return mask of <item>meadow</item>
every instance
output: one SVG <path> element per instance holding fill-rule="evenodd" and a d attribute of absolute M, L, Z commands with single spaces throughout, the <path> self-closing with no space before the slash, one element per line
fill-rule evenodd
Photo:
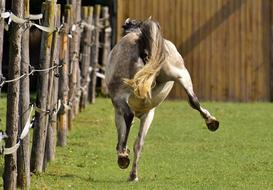
<path fill-rule="evenodd" d="M 73 189 L 77 190 L 96 189 L 146 189 L 182 189 L 194 190 L 205 189 L 211 190 L 216 189 L 256 189 L 273 189 L 273 103 L 213 103 L 206 102 L 201 104 L 215 115 L 220 122 L 220 129 L 215 132 L 210 132 L 198 112 L 190 108 L 186 101 L 165 101 L 156 111 L 154 121 L 147 135 L 140 163 L 139 174 L 140 182 L 126 182 L 130 169 L 122 170 L 118 168 L 115 148 L 116 144 L 116 131 L 114 125 L 113 108 L 109 99 L 98 98 L 95 105 L 90 105 L 81 113 L 77 116 L 73 123 L 73 129 L 69 133 L 67 146 L 63 148 L 57 147 L 56 160 L 50 163 L 45 173 L 31 176 L 31 189 L 38 190 L 55 190 Z M 0 101 L 0 129 L 5 129 L 5 101 L 2 97 Z M 129 148 L 133 150 L 132 146 L 137 135 L 139 122 L 136 118 L 129 139 Z M 0 157 L 0 172 L 3 173 L 3 157 Z M 4 183 L 0 179 L 0 186 Z M 130 157 L 133 158 L 132 151 Z"/>

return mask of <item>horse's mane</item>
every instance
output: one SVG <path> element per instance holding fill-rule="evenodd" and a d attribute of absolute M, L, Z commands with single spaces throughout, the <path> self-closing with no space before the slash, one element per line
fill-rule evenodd
<path fill-rule="evenodd" d="M 163 38 L 158 24 L 152 20 L 148 19 L 140 24 L 140 36 L 138 42 L 139 46 L 139 50 L 140 56 L 145 64 L 143 68 L 141 69 L 134 75 L 133 79 L 124 79 L 124 83 L 128 85 L 133 91 L 136 96 L 142 99 L 147 99 L 151 98 L 151 91 L 154 86 L 156 82 L 155 80 L 158 75 L 164 61 L 166 52 L 164 44 L 164 38 Z"/>
<path fill-rule="evenodd" d="M 128 18 L 127 20 L 126 18 L 126 20 L 122 27 L 124 29 L 123 36 L 124 36 L 131 32 L 138 32 L 140 29 L 141 24 L 142 26 L 142 22 L 138 20 L 132 19 L 132 20 Z"/>

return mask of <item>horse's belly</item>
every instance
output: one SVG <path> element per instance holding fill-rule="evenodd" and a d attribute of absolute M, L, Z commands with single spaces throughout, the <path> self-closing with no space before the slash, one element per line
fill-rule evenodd
<path fill-rule="evenodd" d="M 167 97 L 173 86 L 174 81 L 170 81 L 166 83 L 163 83 L 157 86 L 152 90 L 151 99 L 141 99 L 132 94 L 129 96 L 128 103 L 130 107 L 132 110 L 133 111 L 137 113 L 141 113 L 146 112 L 156 107 Z"/>

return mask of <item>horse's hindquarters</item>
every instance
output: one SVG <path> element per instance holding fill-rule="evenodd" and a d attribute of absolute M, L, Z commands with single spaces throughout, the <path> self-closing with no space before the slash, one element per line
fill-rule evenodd
<path fill-rule="evenodd" d="M 143 113 L 147 112 L 155 107 L 157 107 L 168 95 L 172 88 L 174 83 L 173 81 L 169 81 L 169 82 L 158 84 L 152 89 L 151 98 L 152 99 L 141 99 L 137 97 L 132 93 L 129 97 L 128 103 L 132 111 L 133 111 L 136 113 Z"/>

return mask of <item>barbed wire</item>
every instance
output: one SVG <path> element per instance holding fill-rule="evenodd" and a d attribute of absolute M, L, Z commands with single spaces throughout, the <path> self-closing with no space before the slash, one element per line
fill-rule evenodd
<path fill-rule="evenodd" d="M 10 11 L 5 12 L 1 13 L 0 17 L 4 19 L 8 19 L 8 23 L 5 24 L 5 29 L 8 30 L 11 23 L 12 22 L 23 25 L 23 24 L 27 24 L 29 28 L 33 26 L 34 26 L 41 30 L 46 32 L 51 33 L 55 31 L 59 31 L 60 29 L 57 27 L 52 27 L 44 26 L 37 24 L 34 22 L 31 21 L 34 20 L 41 20 L 39 19 L 43 18 L 43 14 L 34 15 L 30 15 L 28 18 L 21 18 L 17 16 L 13 13 Z"/>
<path fill-rule="evenodd" d="M 29 132 L 29 129 L 32 127 L 33 123 L 33 119 L 31 119 L 31 116 L 34 114 L 32 113 L 34 109 L 33 103 L 30 107 L 30 109 L 29 113 L 28 118 L 22 131 L 18 139 L 18 142 L 14 145 L 11 147 L 5 147 L 3 144 L 0 151 L 0 155 L 1 154 L 5 155 L 14 153 L 19 147 L 21 143 L 21 142 L 26 136 Z M 1 135 L 0 136 L 3 138 L 0 138 L 0 142 L 1 141 L 5 139 L 9 137 L 8 136 L 5 132 L 1 131 Z"/>
<path fill-rule="evenodd" d="M 48 72 L 57 68 L 61 68 L 63 65 L 63 63 L 59 64 L 57 64 L 48 68 L 42 69 L 36 69 L 32 66 L 30 64 L 30 71 L 29 73 L 25 73 L 21 75 L 20 76 L 13 79 L 6 80 L 6 78 L 2 76 L 0 76 L 0 81 L 1 81 L 0 85 L 0 89 L 2 88 L 4 84 L 9 83 L 16 82 L 25 77 L 27 77 L 37 72 Z"/>
<path fill-rule="evenodd" d="M 4 131 L 0 130 L 0 144 L 3 146 L 0 146 L 0 154 L 7 155 L 7 154 L 11 154 L 17 151 L 17 150 L 21 144 L 21 141 L 26 137 L 30 130 L 32 128 L 35 121 L 35 116 L 33 112 L 35 111 L 36 112 L 42 113 L 49 114 L 49 120 L 50 122 L 54 121 L 51 119 L 56 116 L 60 110 L 63 105 L 64 108 L 69 105 L 64 105 L 64 101 L 63 103 L 60 99 L 51 107 L 54 107 L 50 110 L 43 110 L 38 107 L 37 107 L 35 103 L 30 104 L 30 107 L 27 109 L 30 109 L 29 114 L 27 118 L 28 118 L 20 135 L 19 137 L 18 135 L 18 140 L 16 144 L 11 147 L 5 147 L 2 141 L 8 138 L 9 136 Z M 33 116 L 32 118 L 30 117 Z"/>
<path fill-rule="evenodd" d="M 68 110 L 72 109 L 72 103 L 75 99 L 79 98 L 77 94 L 74 94 L 77 89 L 73 89 L 73 94 L 69 100 L 63 101 L 59 99 L 52 107 L 54 107 L 50 110 L 43 110 L 37 106 L 36 107 L 35 103 L 30 104 L 30 108 L 28 119 L 21 133 L 18 137 L 18 142 L 14 146 L 10 147 L 3 147 L 5 146 L 0 147 L 0 154 L 11 154 L 17 151 L 22 141 L 29 132 L 32 127 L 35 120 L 35 114 L 32 119 L 33 111 L 46 114 L 49 114 L 49 120 L 52 121 L 51 119 L 56 116 L 61 109 Z M 56 32 L 60 33 L 61 32 L 65 32 L 64 27 L 64 23 L 57 27 L 55 26 L 51 27 L 47 26 L 43 26 L 32 21 L 33 20 L 39 20 L 39 21 L 43 18 L 43 14 L 31 15 L 27 18 L 20 18 L 18 17 L 10 11 L 0 13 L 0 19 L 8 19 L 8 23 L 5 22 L 5 29 L 8 30 L 11 23 L 12 22 L 16 23 L 20 25 L 26 25 L 27 29 L 33 26 L 45 32 L 51 33 Z M 78 22 L 69 26 L 68 34 L 67 32 L 68 37 L 73 38 L 73 34 L 77 31 L 77 26 L 81 29 L 86 28 L 92 31 L 96 29 L 100 31 L 102 29 L 109 29 L 109 25 L 104 26 L 102 22 L 109 18 L 109 17 L 99 19 L 99 23 L 95 25 L 87 23 L 85 20 L 81 20 Z M 56 64 L 48 68 L 40 69 L 35 69 L 33 66 L 29 65 L 29 72 L 21 75 L 13 79 L 6 80 L 4 76 L 0 75 L 0 89 L 7 83 L 16 82 L 23 78 L 28 77 L 33 74 L 37 72 L 37 73 L 44 72 L 48 72 L 52 70 L 57 69 L 62 67 L 64 63 Z M 0 130 L 0 143 L 5 139 L 9 136 L 4 132 Z M 79 59 L 77 53 L 73 53 L 71 64 L 75 61 Z M 87 84 L 82 86 L 77 90 L 82 92 L 86 91 L 87 85 Z M 99 73 L 97 69 L 95 69 L 96 75 L 97 77 L 104 78 L 103 74 Z M 89 72 L 93 71 L 91 66 L 91 68 L 89 68 Z M 94 45 L 90 43 L 89 46 Z M 70 72 L 67 74 L 71 74 Z"/>
<path fill-rule="evenodd" d="M 34 22 L 31 21 L 34 20 L 39 20 L 39 21 L 43 18 L 43 14 L 31 15 L 27 18 L 21 18 L 17 16 L 13 13 L 11 11 L 7 11 L 0 14 L 0 18 L 7 19 L 8 19 L 8 23 L 5 22 L 5 30 L 9 30 L 9 26 L 11 23 L 12 22 L 19 24 L 27 24 L 29 28 L 33 26 L 34 26 L 43 31 L 46 32 L 50 33 L 55 32 L 60 32 L 63 27 L 63 25 L 62 23 L 59 27 L 55 26 L 43 26 Z M 86 20 L 81 20 L 79 21 L 74 24 L 72 24 L 69 31 L 73 31 L 72 32 L 76 31 L 76 28 L 77 26 L 81 28 L 81 29 L 85 27 L 91 30 L 91 31 L 97 28 L 98 29 L 104 29 L 109 26 L 104 26 L 102 23 L 103 21 L 107 19 L 108 18 L 102 18 L 100 19 L 99 20 L 99 24 L 97 25 L 90 24 L 85 21 Z"/>

